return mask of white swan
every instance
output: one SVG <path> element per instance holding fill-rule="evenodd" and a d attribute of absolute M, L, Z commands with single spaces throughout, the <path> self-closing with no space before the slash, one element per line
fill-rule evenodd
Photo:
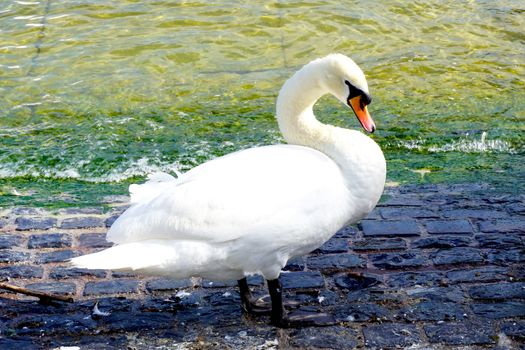
<path fill-rule="evenodd" d="M 281 326 L 291 325 L 291 321 L 283 312 L 279 277 L 281 270 L 290 258 L 305 254 L 320 246 L 342 227 L 360 220 L 372 210 L 381 196 L 385 182 L 386 164 L 379 146 L 363 133 L 320 123 L 313 114 L 313 105 L 323 94 L 330 93 L 352 108 L 367 133 L 376 129 L 366 107 L 370 100 L 367 83 L 362 70 L 349 58 L 340 54 L 333 54 L 310 62 L 289 79 L 282 88 L 277 99 L 277 118 L 281 132 L 289 145 L 274 145 L 243 150 L 209 161 L 176 178 L 166 174 L 158 174 L 144 184 L 130 186 L 132 206 L 117 219 L 107 234 L 107 239 L 117 245 L 100 252 L 71 259 L 75 266 L 84 268 L 130 270 L 150 275 L 164 275 L 176 278 L 198 276 L 216 280 L 239 280 L 243 305 L 247 312 L 261 311 L 252 299 L 244 277 L 254 274 L 262 274 L 268 281 L 272 305 L 272 323 Z"/>

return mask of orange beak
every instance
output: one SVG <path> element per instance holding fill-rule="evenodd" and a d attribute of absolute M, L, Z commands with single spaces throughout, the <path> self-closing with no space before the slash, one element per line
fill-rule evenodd
<path fill-rule="evenodd" d="M 369 133 L 373 133 L 375 130 L 375 124 L 367 110 L 366 106 L 361 100 L 363 96 L 357 96 L 347 101 L 349 105 L 353 110 L 356 116 L 360 122 L 364 130 Z"/>

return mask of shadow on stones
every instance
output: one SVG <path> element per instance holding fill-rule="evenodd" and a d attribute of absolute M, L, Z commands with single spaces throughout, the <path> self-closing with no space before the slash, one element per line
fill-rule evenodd
<path fill-rule="evenodd" d="M 374 286 L 378 285 L 380 282 L 377 278 L 370 276 L 363 275 L 357 274 L 345 274 L 347 275 L 342 275 L 335 278 L 335 284 L 341 288 L 347 289 L 353 291 L 360 290 Z"/>

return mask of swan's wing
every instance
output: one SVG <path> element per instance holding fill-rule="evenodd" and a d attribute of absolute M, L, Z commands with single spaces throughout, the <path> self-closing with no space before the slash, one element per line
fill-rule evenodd
<path fill-rule="evenodd" d="M 301 221 L 307 223 L 309 216 L 332 205 L 335 196 L 344 196 L 345 190 L 339 169 L 333 161 L 324 154 L 306 147 L 286 145 L 277 145 L 250 149 L 234 153 L 203 164 L 193 169 L 178 179 L 145 184 L 156 196 L 143 195 L 144 201 L 135 204 L 122 214 L 113 225 L 108 233 L 108 240 L 115 243 L 125 243 L 151 239 L 171 239 L 202 240 L 220 242 L 228 241 L 253 233 L 261 233 L 265 230 L 279 230 L 279 225 L 293 229 L 293 225 Z"/>

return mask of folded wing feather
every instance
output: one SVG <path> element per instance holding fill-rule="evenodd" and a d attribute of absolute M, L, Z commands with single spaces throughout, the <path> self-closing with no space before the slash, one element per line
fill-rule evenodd
<path fill-rule="evenodd" d="M 301 220 L 308 222 L 308 217 L 312 212 L 329 205 L 333 198 L 334 184 L 342 179 L 338 168 L 332 160 L 322 153 L 306 147 L 287 145 L 276 145 L 250 149 L 230 154 L 206 163 L 193 169 L 179 178 L 159 177 L 160 181 L 151 181 L 132 188 L 132 199 L 134 203 L 113 225 L 107 235 L 109 241 L 119 244 L 154 239 L 202 240 L 216 242 L 223 242 L 252 234 L 261 234 L 264 230 L 279 231 L 279 226 L 274 219 L 271 227 L 266 224 L 272 216 L 288 217 L 290 221 L 281 219 L 283 228 L 288 225 L 298 225 Z"/>

